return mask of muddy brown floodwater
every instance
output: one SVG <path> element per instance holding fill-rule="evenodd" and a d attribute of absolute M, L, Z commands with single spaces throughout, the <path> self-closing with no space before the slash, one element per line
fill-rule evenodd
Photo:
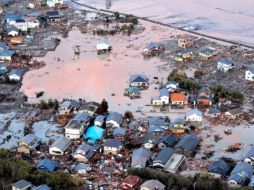
<path fill-rule="evenodd" d="M 29 98 L 29 102 L 36 102 L 40 100 L 35 97 L 36 92 L 44 91 L 43 99 L 55 98 L 61 100 L 64 98 L 75 98 L 73 99 L 83 98 L 88 101 L 100 101 L 104 98 L 108 101 L 110 110 L 123 112 L 127 110 L 134 111 L 140 109 L 146 113 L 152 108 L 144 105 L 150 104 L 151 99 L 159 94 L 157 87 L 153 78 L 158 77 L 158 81 L 165 80 L 171 69 L 170 64 L 163 62 L 158 58 L 152 58 L 145 61 L 142 55 L 143 47 L 151 41 L 162 41 L 169 40 L 171 35 L 176 34 L 174 30 L 149 24 L 145 22 L 141 24 L 147 29 L 141 33 L 135 34 L 129 36 L 120 34 L 115 36 L 107 36 L 112 45 L 113 49 L 109 56 L 98 56 L 96 50 L 96 45 L 101 37 L 88 34 L 82 34 L 79 30 L 75 29 L 70 32 L 68 38 L 62 39 L 60 44 L 54 52 L 49 52 L 45 57 L 39 60 L 45 61 L 46 66 L 40 69 L 30 71 L 24 75 L 22 88 L 21 89 Z M 123 89 L 127 87 L 130 74 L 144 74 L 149 77 L 151 84 L 148 90 L 142 92 L 141 99 L 131 100 L 127 97 L 123 96 Z M 74 50 L 78 45 L 81 52 L 79 56 L 75 55 Z"/>

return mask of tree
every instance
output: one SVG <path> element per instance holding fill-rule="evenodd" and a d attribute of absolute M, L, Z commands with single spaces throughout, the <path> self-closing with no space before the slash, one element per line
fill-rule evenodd
<path fill-rule="evenodd" d="M 108 111 L 108 103 L 104 98 L 101 103 L 101 106 L 103 113 L 107 113 Z"/>
<path fill-rule="evenodd" d="M 178 82 L 179 82 L 183 81 L 187 79 L 187 77 L 186 73 L 177 69 L 174 69 L 168 76 L 168 81 L 172 80 Z"/>
<path fill-rule="evenodd" d="M 196 78 L 200 78 L 205 75 L 204 71 L 200 70 L 196 70 L 194 73 L 194 77 Z"/>
<path fill-rule="evenodd" d="M 124 115 L 124 117 L 130 120 L 133 120 L 134 118 L 133 113 L 130 111 L 126 111 Z"/>

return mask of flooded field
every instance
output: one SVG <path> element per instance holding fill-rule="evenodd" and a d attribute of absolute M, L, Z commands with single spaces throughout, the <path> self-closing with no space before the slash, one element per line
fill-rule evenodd
<path fill-rule="evenodd" d="M 237 2 L 231 3 L 231 0 L 224 0 L 220 1 L 216 0 L 196 0 L 192 1 L 184 0 L 141 0 L 137 1 L 133 0 L 75 0 L 78 2 L 104 9 L 109 9 L 114 11 L 118 11 L 129 14 L 133 14 L 138 16 L 145 17 L 189 30 L 198 30 L 202 33 L 237 41 L 241 41 L 254 45 L 254 13 L 253 15 L 254 8 L 252 0 L 244 0 Z M 77 6 L 77 8 L 83 8 L 78 6 Z"/>
<path fill-rule="evenodd" d="M 164 62 L 158 58 L 144 59 L 142 55 L 143 47 L 152 41 L 172 41 L 172 31 L 167 28 L 157 26 L 146 23 L 141 24 L 146 28 L 144 32 L 138 34 L 134 34 L 130 36 L 124 35 L 108 36 L 108 39 L 112 45 L 113 49 L 110 55 L 97 55 L 96 46 L 101 37 L 88 34 L 83 34 L 78 30 L 71 31 L 68 38 L 62 39 L 60 44 L 57 48 L 55 52 L 50 52 L 42 59 L 47 65 L 39 70 L 32 70 L 25 74 L 23 79 L 21 91 L 28 95 L 30 102 L 36 102 L 40 100 L 35 98 L 35 92 L 44 91 L 43 99 L 56 98 L 61 101 L 64 98 L 72 98 L 77 99 L 82 98 L 88 101 L 101 101 L 104 97 L 109 103 L 110 110 L 123 112 L 127 110 L 136 111 L 143 107 L 142 111 L 149 111 L 151 107 L 144 106 L 150 104 L 151 98 L 160 95 L 157 88 L 159 82 L 164 81 L 172 68 L 169 63 Z M 141 99 L 131 100 L 127 97 L 123 96 L 123 89 L 128 87 L 129 83 L 129 78 L 131 74 L 144 74 L 148 76 L 151 84 L 148 90 L 142 91 Z M 80 55 L 75 55 L 74 48 L 80 48 Z M 154 80 L 154 77 L 158 77 L 158 80 Z"/>

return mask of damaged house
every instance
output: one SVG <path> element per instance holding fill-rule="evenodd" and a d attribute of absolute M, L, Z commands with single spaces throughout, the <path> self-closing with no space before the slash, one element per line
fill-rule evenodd
<path fill-rule="evenodd" d="M 71 144 L 71 140 L 68 138 L 63 136 L 61 137 L 54 142 L 49 148 L 49 153 L 52 155 L 64 155 L 65 152 L 70 145 Z"/>
<path fill-rule="evenodd" d="M 131 167 L 138 168 L 142 168 L 147 166 L 150 159 L 152 155 L 152 152 L 149 150 L 145 148 L 138 148 L 140 149 L 135 149 L 132 154 L 131 165 Z"/>
<path fill-rule="evenodd" d="M 195 154 L 197 148 L 199 143 L 199 139 L 198 138 L 194 133 L 189 133 L 191 134 L 185 134 L 176 145 L 175 148 L 177 153 L 183 154 L 187 156 L 191 156 Z"/>
<path fill-rule="evenodd" d="M 91 159 L 95 153 L 100 147 L 99 145 L 91 145 L 87 144 L 84 144 L 80 145 L 74 153 L 73 156 L 73 158 L 79 162 L 83 162 L 85 163 L 89 161 L 89 159 Z"/>

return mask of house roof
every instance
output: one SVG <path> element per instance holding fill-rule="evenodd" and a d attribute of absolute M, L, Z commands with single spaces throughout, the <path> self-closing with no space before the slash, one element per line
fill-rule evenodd
<path fill-rule="evenodd" d="M 155 126 L 153 127 L 148 128 L 148 133 L 159 132 L 163 132 L 166 130 L 158 126 Z"/>
<path fill-rule="evenodd" d="M 39 139 L 33 134 L 29 134 L 25 136 L 20 140 L 22 141 L 26 144 L 29 144 L 33 141 Z"/>
<path fill-rule="evenodd" d="M 233 115 L 237 115 L 243 113 L 243 112 L 242 108 L 237 108 L 227 111 L 229 114 L 235 116 Z"/>
<path fill-rule="evenodd" d="M 107 115 L 106 122 L 107 122 L 112 120 L 118 123 L 119 124 L 121 124 L 123 120 L 122 114 L 117 112 L 109 112 L 108 117 Z"/>
<path fill-rule="evenodd" d="M 139 74 L 137 75 L 131 75 L 130 78 L 130 83 L 137 82 L 148 82 L 149 80 L 146 75 Z"/>
<path fill-rule="evenodd" d="M 108 147 L 112 147 L 117 148 L 123 145 L 121 141 L 116 139 L 107 139 L 105 143 L 104 142 L 104 146 Z"/>
<path fill-rule="evenodd" d="M 146 133 L 142 138 L 142 143 L 145 144 L 151 142 L 149 141 L 154 141 L 155 139 L 155 137 L 153 133 Z"/>
<path fill-rule="evenodd" d="M 192 53 L 192 50 L 188 49 L 182 49 L 184 50 L 179 50 L 181 51 L 177 52 L 177 55 L 182 55 L 188 53 Z"/>
<path fill-rule="evenodd" d="M 51 148 L 55 147 L 59 149 L 64 152 L 68 147 L 71 143 L 71 140 L 70 139 L 65 137 L 66 136 L 63 136 L 61 137 L 54 142 L 50 147 Z"/>
<path fill-rule="evenodd" d="M 21 69 L 12 69 L 9 74 L 9 76 L 13 75 L 17 75 L 17 76 L 21 77 L 23 73 L 23 70 Z"/>
<path fill-rule="evenodd" d="M 91 118 L 89 114 L 87 113 L 82 112 L 78 112 L 73 119 L 74 120 L 80 122 L 84 123 L 82 122 L 86 123 L 89 122 Z"/>
<path fill-rule="evenodd" d="M 208 112 L 208 114 L 216 114 L 220 113 L 220 110 L 216 108 L 212 107 L 211 107 Z"/>
<path fill-rule="evenodd" d="M 218 63 L 218 64 L 227 65 L 232 65 L 232 61 L 226 58 L 223 58 L 219 60 Z"/>
<path fill-rule="evenodd" d="M 208 171 L 210 172 L 219 174 L 223 176 L 227 176 L 226 175 L 228 172 L 230 168 L 226 162 L 224 160 L 220 159 L 220 160 L 215 161 L 209 166 Z"/>
<path fill-rule="evenodd" d="M 247 158 L 254 157 L 254 146 L 251 146 L 247 153 L 246 152 L 245 158 Z"/>
<path fill-rule="evenodd" d="M 90 168 L 90 164 L 80 163 L 78 163 L 75 167 L 75 171 L 84 170 L 86 170 Z"/>
<path fill-rule="evenodd" d="M 199 141 L 197 136 L 193 133 L 188 134 L 184 135 L 176 145 L 175 148 L 182 148 L 187 149 L 191 151 L 194 151 L 198 145 Z"/>
<path fill-rule="evenodd" d="M 94 142 L 101 139 L 104 133 L 104 129 L 94 125 L 94 126 L 89 127 L 86 133 L 85 134 L 84 138 L 87 139 L 89 139 Z"/>
<path fill-rule="evenodd" d="M 80 153 L 88 159 L 89 159 L 94 155 L 95 151 L 97 151 L 100 147 L 100 145 L 94 145 L 92 146 L 88 144 L 83 144 L 81 145 L 80 145 L 74 153 L 74 155 L 76 154 L 80 154 Z"/>
<path fill-rule="evenodd" d="M 165 119 L 160 117 L 148 117 L 149 127 L 157 127 L 155 126 L 162 127 L 167 126 L 167 122 L 165 122 Z"/>
<path fill-rule="evenodd" d="M 69 108 L 67 109 L 78 108 L 80 107 L 80 102 L 79 102 L 75 100 L 64 100 L 66 101 L 62 102 L 61 106 L 64 107 Z"/>
<path fill-rule="evenodd" d="M 132 158 L 131 165 L 132 167 L 139 166 L 144 167 L 146 166 L 146 162 L 148 161 L 152 154 L 151 151 L 144 148 L 137 148 L 139 149 L 135 149 L 132 154 Z"/>
<path fill-rule="evenodd" d="M 109 46 L 110 46 L 110 44 L 109 40 L 105 38 L 101 38 L 99 42 L 97 43 L 100 44 L 105 44 Z"/>
<path fill-rule="evenodd" d="M 43 170 L 50 171 L 48 172 L 53 172 L 58 166 L 58 165 L 57 161 L 48 159 L 49 158 L 45 158 L 39 162 L 36 167 L 37 168 Z"/>
<path fill-rule="evenodd" d="M 13 50 L 3 50 L 5 51 L 0 51 L 0 57 L 12 57 L 15 53 L 15 51 Z"/>
<path fill-rule="evenodd" d="M 51 188 L 44 184 L 45 185 L 41 185 L 33 189 L 34 190 L 51 190 Z"/>
<path fill-rule="evenodd" d="M 131 87 L 126 88 L 123 90 L 129 93 L 135 93 L 141 91 L 140 88 L 139 88 L 135 86 L 131 86 Z"/>
<path fill-rule="evenodd" d="M 81 110 L 87 111 L 94 112 L 96 111 L 98 107 L 100 107 L 101 104 L 96 102 L 88 102 L 84 104 L 81 104 L 80 108 L 78 109 Z"/>
<path fill-rule="evenodd" d="M 72 120 L 74 119 L 70 120 L 70 121 L 66 126 L 66 128 L 77 129 L 81 129 L 83 126 L 84 125 L 80 122 L 76 120 Z"/>
<path fill-rule="evenodd" d="M 254 65 L 250 65 L 252 66 L 248 67 L 247 71 L 249 71 L 254 74 Z"/>
<path fill-rule="evenodd" d="M 166 186 L 158 180 L 148 180 L 144 182 L 140 187 L 143 187 L 148 189 L 155 190 L 155 189 L 158 190 L 164 190 Z"/>
<path fill-rule="evenodd" d="M 30 187 L 32 187 L 32 184 L 29 182 L 25 180 L 21 180 L 17 182 L 13 184 L 12 183 L 12 187 L 14 187 L 18 189 L 24 189 Z"/>
<path fill-rule="evenodd" d="M 234 180 L 238 182 L 240 184 L 242 184 L 247 180 L 251 179 L 253 171 L 253 169 L 252 165 L 249 164 L 245 162 L 240 162 L 238 163 L 237 163 L 232 171 L 228 180 Z"/>
<path fill-rule="evenodd" d="M 6 68 L 11 64 L 0 62 L 0 69 L 2 68 Z"/>
<path fill-rule="evenodd" d="M 176 141 L 177 141 L 177 137 L 174 135 L 170 134 L 168 135 L 163 137 L 160 141 L 160 143 L 164 143 L 169 146 L 173 146 Z"/>
<path fill-rule="evenodd" d="M 9 49 L 7 48 L 9 47 L 5 44 L 7 43 L 1 42 L 0 43 L 0 49 L 5 50 Z"/>
<path fill-rule="evenodd" d="M 172 120 L 169 125 L 169 128 L 173 128 L 175 124 L 182 125 L 184 125 L 186 122 L 184 118 L 177 118 L 173 120 Z"/>
<path fill-rule="evenodd" d="M 191 109 L 193 110 L 189 110 L 186 114 L 186 118 L 187 118 L 193 115 L 198 115 L 196 116 L 202 117 L 203 113 L 200 111 L 196 109 Z"/>
<path fill-rule="evenodd" d="M 166 148 L 162 149 L 159 153 L 155 158 L 153 161 L 153 163 L 159 163 L 163 165 L 165 165 L 169 159 L 170 159 L 174 152 L 174 149 L 167 147 L 169 148 Z"/>
<path fill-rule="evenodd" d="M 211 47 L 206 47 L 202 49 L 199 51 L 199 54 L 208 56 L 213 54 L 215 51 L 215 49 Z"/>
<path fill-rule="evenodd" d="M 150 49 L 148 50 L 162 47 L 164 46 L 160 43 L 156 42 L 150 42 L 147 46 L 146 45 L 144 49 Z"/>
<path fill-rule="evenodd" d="M 103 123 L 105 118 L 106 117 L 102 115 L 98 115 L 95 119 L 94 123 L 95 122 L 99 122 Z"/>
<path fill-rule="evenodd" d="M 118 135 L 123 135 L 123 137 L 126 133 L 126 129 L 121 127 L 116 127 L 118 128 L 114 128 L 113 132 L 113 136 Z"/>
<path fill-rule="evenodd" d="M 23 17 L 21 15 L 15 14 L 9 14 L 5 15 L 5 20 L 10 20 L 17 21 L 15 20 L 20 19 Z"/>
<path fill-rule="evenodd" d="M 60 17 L 59 11 L 55 10 L 51 11 L 49 11 L 46 13 L 49 18 L 56 17 Z"/>
<path fill-rule="evenodd" d="M 130 175 L 126 177 L 122 182 L 122 184 L 125 183 L 123 184 L 128 184 L 129 187 L 133 187 L 138 184 L 142 181 L 140 177 L 136 176 L 135 176 Z"/>
<path fill-rule="evenodd" d="M 170 94 L 171 102 L 180 101 L 184 101 L 185 99 L 185 95 L 181 93 L 172 93 Z"/>
<path fill-rule="evenodd" d="M 160 97 L 166 96 L 169 97 L 169 93 L 167 88 L 161 88 L 160 91 Z"/>

